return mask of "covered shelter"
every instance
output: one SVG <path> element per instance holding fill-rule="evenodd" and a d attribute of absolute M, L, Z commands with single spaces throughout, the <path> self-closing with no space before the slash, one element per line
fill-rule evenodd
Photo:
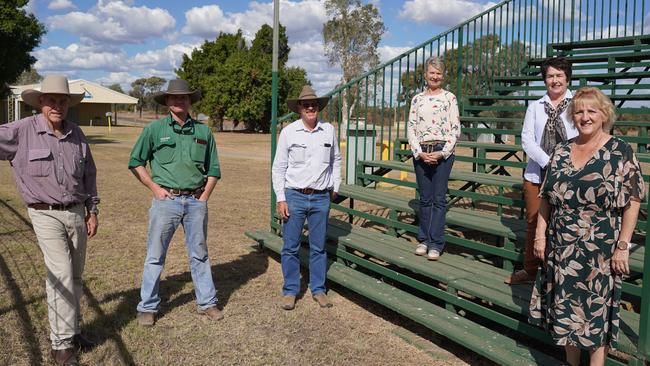
<path fill-rule="evenodd" d="M 93 82 L 81 79 L 69 81 L 70 93 L 84 93 L 84 98 L 81 103 L 69 109 L 68 115 L 68 119 L 81 125 L 107 125 L 109 112 L 111 116 L 111 123 L 118 123 L 117 105 L 137 105 L 138 99 L 122 93 L 113 90 Z M 40 90 L 40 83 L 27 85 L 11 86 L 9 95 L 0 104 L 0 124 L 11 122 L 40 112 L 34 109 L 36 108 L 24 103 L 21 97 L 22 90 L 31 89 Z"/>

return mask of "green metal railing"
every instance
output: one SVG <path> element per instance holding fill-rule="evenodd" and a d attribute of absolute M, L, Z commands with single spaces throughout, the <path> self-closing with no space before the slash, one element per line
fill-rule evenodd
<path fill-rule="evenodd" d="M 395 141 L 406 136 L 406 126 L 411 98 L 424 88 L 423 66 L 429 56 L 441 56 L 446 68 L 445 89 L 452 91 L 458 98 L 461 116 L 469 115 L 465 108 L 469 103 L 468 97 L 495 94 L 496 76 L 514 76 L 533 75 L 537 72 L 528 65 L 529 60 L 547 57 L 550 44 L 598 40 L 645 35 L 650 33 L 646 12 L 650 10 L 650 0 L 507 0 L 428 40 L 363 74 L 358 76 L 327 94 L 332 98 L 322 114 L 323 119 L 333 123 L 337 128 L 345 168 L 344 181 L 353 181 L 359 160 L 398 159 L 395 150 L 400 150 Z M 640 329 L 638 348 L 640 359 L 650 359 L 650 286 L 643 286 Z M 271 126 L 272 149 L 275 150 L 277 134 L 282 125 L 297 118 L 294 113 L 278 118 L 278 123 Z M 650 274 L 644 272 L 643 281 L 650 281 Z M 650 249 L 645 254 L 650 263 Z M 650 248 L 650 239 L 646 239 L 646 247 Z M 276 209 L 272 198 L 272 211 Z"/>

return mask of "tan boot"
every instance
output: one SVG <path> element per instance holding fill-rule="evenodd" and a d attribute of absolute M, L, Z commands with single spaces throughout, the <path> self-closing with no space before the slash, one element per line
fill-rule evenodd
<path fill-rule="evenodd" d="M 198 313 L 204 315 L 208 316 L 211 320 L 216 320 L 214 321 L 222 320 L 224 317 L 223 313 L 215 306 L 214 306 L 204 310 L 198 310 Z"/>
<path fill-rule="evenodd" d="M 312 298 L 318 303 L 320 307 L 324 308 L 328 308 L 333 306 L 333 305 L 329 300 L 326 294 L 324 293 L 319 293 L 312 296 Z"/>
<path fill-rule="evenodd" d="M 140 326 L 147 327 L 151 327 L 154 325 L 155 321 L 155 313 L 147 312 L 138 312 L 137 315 L 137 320 Z"/>
<path fill-rule="evenodd" d="M 282 309 L 287 310 L 292 310 L 296 307 L 295 306 L 296 297 L 292 295 L 285 295 L 287 296 L 283 296 L 281 304 Z"/>

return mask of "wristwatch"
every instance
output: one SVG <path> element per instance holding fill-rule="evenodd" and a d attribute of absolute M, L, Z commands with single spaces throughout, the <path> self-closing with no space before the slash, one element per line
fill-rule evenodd
<path fill-rule="evenodd" d="M 622 250 L 624 251 L 629 249 L 629 244 L 627 241 L 623 240 L 618 240 L 616 246 L 617 249 Z"/>
<path fill-rule="evenodd" d="M 97 217 L 99 214 L 99 209 L 96 207 L 93 208 L 88 211 L 89 214 L 95 214 Z"/>

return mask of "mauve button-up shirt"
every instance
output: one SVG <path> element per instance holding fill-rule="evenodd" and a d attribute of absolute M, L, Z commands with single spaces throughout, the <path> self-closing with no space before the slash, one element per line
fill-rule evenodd
<path fill-rule="evenodd" d="M 85 136 L 77 125 L 68 121 L 64 121 L 62 138 L 56 137 L 42 113 L 0 126 L 0 160 L 9 160 L 12 167 L 18 190 L 26 204 L 38 203 L 70 205 L 76 203 L 83 203 L 89 211 L 94 210 L 99 202 L 96 186 L 96 167 Z"/>

